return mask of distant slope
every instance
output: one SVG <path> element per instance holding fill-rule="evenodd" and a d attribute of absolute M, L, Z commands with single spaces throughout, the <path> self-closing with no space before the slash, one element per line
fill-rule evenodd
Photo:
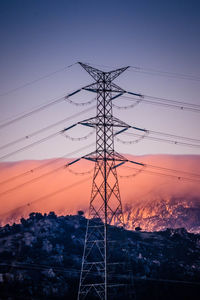
<path fill-rule="evenodd" d="M 27 220 L 23 219 L 21 224 L 10 226 L 6 226 L 0 230 L 0 295 L 1 300 L 14 299 L 25 300 L 56 299 L 77 299 L 77 295 L 84 241 L 87 220 L 82 216 L 65 216 L 57 217 L 53 212 L 48 215 L 32 214 Z M 125 231 L 119 228 L 111 227 L 109 231 L 111 240 L 116 242 L 113 248 L 112 256 L 115 261 L 119 261 L 119 251 L 127 249 L 132 273 L 134 280 L 134 288 L 137 300 L 151 299 L 168 300 L 199 299 L 200 287 L 200 269 L 199 265 L 200 243 L 200 235 L 192 234 L 183 229 L 169 229 L 165 231 L 152 233 L 131 231 Z M 119 271 L 115 265 L 114 272 L 109 273 L 109 280 L 113 274 L 112 283 L 123 282 L 123 272 L 127 273 L 127 268 L 122 265 Z M 112 299 L 119 300 L 128 298 L 124 293 L 121 298 L 119 294 Z"/>
<path fill-rule="evenodd" d="M 70 159 L 57 159 L 53 160 L 33 161 L 21 161 L 13 163 L 0 163 L 0 182 L 5 184 L 0 184 L 0 197 L 0 220 L 1 224 L 10 223 L 19 221 L 21 217 L 27 217 L 30 212 L 43 212 L 55 211 L 58 215 L 63 214 L 73 214 L 80 210 L 87 212 L 89 202 L 92 179 L 92 171 L 94 164 L 88 161 L 81 161 L 71 166 L 70 171 L 63 167 Z M 199 232 L 200 220 L 199 222 L 200 188 L 200 184 L 197 182 L 187 181 L 162 175 L 163 170 L 156 170 L 161 174 L 157 175 L 145 171 L 151 170 L 155 173 L 156 169 L 145 168 L 140 172 L 122 166 L 117 169 L 119 177 L 120 188 L 122 200 L 128 225 L 132 228 L 139 226 L 147 230 L 159 230 L 168 227 L 186 227 L 189 231 Z M 167 168 L 175 169 L 192 173 L 200 173 L 200 155 L 164 155 L 132 156 L 128 155 L 129 158 L 133 160 Z M 180 173 L 173 173 L 173 175 L 188 177 L 187 175 Z M 86 172 L 86 175 L 73 173 L 79 173 Z M 134 175 L 127 178 L 119 175 L 125 176 Z M 133 165 L 126 165 L 130 167 L 136 167 Z M 55 173 L 54 169 L 59 169 Z"/>

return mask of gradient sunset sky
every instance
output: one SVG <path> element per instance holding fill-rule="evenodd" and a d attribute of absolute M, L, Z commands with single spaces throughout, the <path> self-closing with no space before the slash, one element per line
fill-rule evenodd
<path fill-rule="evenodd" d="M 126 66 L 133 66 L 170 72 L 195 75 L 199 80 L 189 80 L 166 76 L 153 75 L 135 71 L 131 69 L 120 76 L 116 81 L 118 85 L 127 90 L 153 96 L 167 98 L 196 104 L 200 104 L 200 1 L 186 1 L 182 0 L 166 1 L 136 1 L 132 0 L 116 1 L 111 0 L 91 1 L 20 0 L 4 1 L 0 0 L 0 34 L 1 38 L 0 73 L 0 124 L 5 122 L 24 112 L 29 112 L 32 108 L 64 95 L 94 81 L 78 64 L 29 85 L 24 85 L 57 70 L 61 69 L 78 61 L 89 63 L 98 68 L 103 69 L 105 65 L 111 68 Z M 152 130 L 199 139 L 200 113 L 179 110 L 146 104 L 140 104 L 134 108 L 127 110 L 113 110 L 116 116 L 132 125 Z M 32 116 L 0 129 L 1 145 L 4 145 L 54 123 L 86 108 L 73 106 L 67 102 L 63 102 Z M 54 157 L 60 157 L 95 141 L 95 135 L 83 142 L 73 142 L 60 135 L 24 151 L 12 155 L 0 161 L 11 161 L 29 159 L 42 159 Z M 116 142 L 116 151 L 138 155 L 163 153 L 174 154 L 199 154 L 199 148 L 186 147 L 147 140 L 131 145 L 122 145 Z M 96 112 L 94 107 L 92 110 L 30 139 L 0 150 L 0 157 L 12 152 L 49 135 L 83 119 L 94 116 Z M 67 133 L 72 136 L 80 137 L 89 133 L 90 129 L 80 127 Z M 73 98 L 74 101 L 89 101 L 94 95 L 83 93 Z M 125 100 L 119 98 L 115 103 L 122 106 L 130 104 Z M 80 152 L 80 156 L 92 151 L 93 148 Z M 14 90 L 21 86 L 25 87 Z"/>

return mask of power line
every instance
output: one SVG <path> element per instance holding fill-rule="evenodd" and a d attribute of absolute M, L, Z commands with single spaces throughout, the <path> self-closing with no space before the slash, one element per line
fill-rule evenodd
<path fill-rule="evenodd" d="M 54 100 L 49 101 L 43 105 L 39 105 L 35 107 L 30 110 L 11 116 L 5 120 L 1 122 L 0 127 L 1 128 L 3 128 L 12 124 L 16 122 L 21 120 L 22 119 L 30 116 L 35 113 L 39 112 L 51 106 L 52 105 L 59 103 L 63 101 L 64 101 L 64 96 L 57 98 L 52 99 Z"/>
<path fill-rule="evenodd" d="M 124 106 L 119 106 L 115 104 L 115 107 L 119 109 L 126 109 L 131 108 L 139 104 L 143 104 L 141 103 L 147 104 L 151 104 L 161 106 L 163 106 L 167 108 L 171 108 L 178 109 L 182 111 L 184 110 L 193 112 L 198 113 L 200 112 L 200 107 L 199 105 L 191 104 L 184 102 L 170 100 L 165 98 L 149 96 L 145 95 L 141 95 L 141 99 L 139 100 L 136 98 L 123 95 L 121 97 L 129 101 L 134 101 L 135 103 L 134 105 Z M 149 98 L 157 100 L 157 101 L 145 99 L 148 98 Z"/>
<path fill-rule="evenodd" d="M 127 71 L 137 72 L 146 74 L 151 75 L 163 76 L 166 77 L 183 79 L 188 80 L 196 81 L 200 81 L 200 76 L 196 75 L 183 73 L 166 71 L 164 70 L 160 70 L 152 68 L 147 68 L 139 66 L 136 66 L 130 65 L 128 70 Z M 115 67 L 101 64 L 93 64 L 87 63 L 88 65 L 93 66 L 101 67 L 106 68 L 113 68 Z"/>
<path fill-rule="evenodd" d="M 115 137 L 115 139 L 119 142 L 123 144 L 134 144 L 139 142 L 145 139 L 153 140 L 153 141 L 169 143 L 171 144 L 185 146 L 195 148 L 199 148 L 200 146 L 200 144 L 193 144 L 179 141 L 175 140 L 171 140 L 162 138 L 154 137 L 150 136 L 147 134 L 142 135 L 134 133 L 123 133 L 123 135 L 127 135 L 137 137 L 137 138 L 138 139 L 129 141 L 123 140 L 121 138 Z"/>
<path fill-rule="evenodd" d="M 150 129 L 145 129 L 144 131 L 148 134 L 152 134 L 164 136 L 171 138 L 173 138 L 187 141 L 191 142 L 200 143 L 200 139 L 196 139 L 183 136 L 177 135 L 172 134 L 158 131 L 148 130 Z M 136 135 L 130 132 L 123 132 L 124 135 Z"/>
<path fill-rule="evenodd" d="M 0 160 L 3 160 L 12 156 L 19 153 L 31 148 L 44 142 L 61 134 L 62 132 L 63 131 L 59 131 L 57 132 L 56 132 L 47 136 L 48 137 L 45 137 L 26 146 L 25 146 L 14 151 L 4 155 L 0 157 Z"/>
<path fill-rule="evenodd" d="M 64 71 L 70 68 L 76 64 L 78 63 L 74 63 L 72 64 L 67 66 L 56 70 L 52 72 L 38 78 L 28 82 L 15 88 L 9 90 L 1 94 L 0 93 L 0 97 L 5 96 L 17 91 L 33 84 L 42 80 L 50 77 L 56 74 Z"/>
<path fill-rule="evenodd" d="M 29 184 L 33 183 L 45 177 L 57 172 L 61 170 L 63 170 L 67 168 L 71 165 L 75 163 L 81 159 L 82 158 L 80 158 L 73 161 L 72 161 L 68 163 L 58 167 L 41 175 L 30 180 L 26 182 L 20 184 L 1 193 L 0 192 L 0 196 L 2 196 L 14 191 Z"/>
<path fill-rule="evenodd" d="M 137 66 L 131 66 L 129 67 L 133 70 L 132 71 L 149 75 L 161 76 L 171 78 L 183 79 L 187 80 L 196 81 L 200 81 L 200 76 L 193 75 L 189 74 L 181 73 L 172 72 L 164 71 L 156 69 L 150 68 L 145 68 Z"/>
<path fill-rule="evenodd" d="M 182 101 L 178 100 L 174 100 L 166 98 L 154 96 L 147 95 L 143 95 L 144 97 L 148 97 L 149 98 L 163 101 L 171 103 L 183 105 L 191 107 L 200 109 L 200 105 L 192 103 Z"/>
<path fill-rule="evenodd" d="M 140 169 L 133 167 L 127 166 L 123 166 L 123 168 L 126 168 L 131 169 L 137 171 L 141 171 L 136 175 L 138 175 L 143 172 L 155 175 L 159 175 L 168 177 L 175 178 L 179 180 L 194 182 L 200 182 L 200 174 L 196 174 L 182 171 L 171 169 L 155 166 L 148 164 L 144 164 L 145 169 Z M 147 169 L 148 167 L 150 168 L 157 169 L 163 171 L 174 173 L 179 173 L 179 175 L 164 173 L 156 171 L 152 171 Z M 130 175 L 122 176 L 123 177 L 134 177 L 135 173 Z M 192 177 L 184 177 L 187 176 L 187 175 Z M 182 174 L 184 175 L 181 175 Z"/>
<path fill-rule="evenodd" d="M 56 266 L 48 265 L 33 263 L 25 263 L 17 262 L 12 264 L 6 263 L 0 263 L 0 267 L 11 267 L 16 269 L 39 270 L 46 270 L 53 269 L 54 271 L 66 273 L 73 274 L 76 276 L 78 275 L 76 274 L 80 274 L 80 270 L 71 268 L 67 268 Z M 200 286 L 200 282 L 190 281 L 180 280 L 164 279 L 149 277 L 144 277 L 134 276 L 133 278 L 134 280 L 145 281 L 149 281 L 166 282 L 164 283 L 187 285 Z M 121 278 L 121 274 L 113 274 L 112 277 L 117 277 Z M 91 273 L 95 275 L 99 275 L 99 273 L 94 271 Z"/>
<path fill-rule="evenodd" d="M 31 116 L 32 111 L 36 110 L 36 111 L 42 107 L 43 105 L 46 106 L 47 104 L 55 101 L 55 104 L 64 101 L 64 98 L 66 94 L 67 93 L 63 94 L 62 95 L 62 96 L 51 99 L 53 100 L 48 101 L 43 104 L 38 105 L 33 107 L 30 109 L 23 112 L 18 113 L 8 117 L 5 119 L 0 121 L 0 128 L 6 127 L 7 126 L 15 122 L 20 121 L 20 120 L 29 116 L 29 112 Z M 47 107 L 48 109 L 48 106 Z M 33 113 L 34 115 L 34 112 Z"/>
<path fill-rule="evenodd" d="M 26 204 L 18 207 L 5 213 L 0 215 L 0 216 L 4 216 L 6 214 L 11 213 L 19 209 L 26 207 L 27 205 L 29 206 L 35 203 L 43 200 L 56 195 L 63 192 L 67 190 L 75 187 L 87 181 L 92 177 L 90 176 L 86 178 L 85 178 L 74 183 L 64 187 L 60 189 L 46 195 L 36 199 L 30 202 L 29 202 Z"/>
<path fill-rule="evenodd" d="M 28 181 L 18 185 L 5 191 L 0 193 L 0 196 L 3 196 L 18 189 L 23 187 L 27 185 L 35 182 L 45 177 L 55 173 L 61 170 L 64 170 L 65 169 L 65 165 L 63 165 L 59 167 L 54 169 L 39 176 Z"/>
<path fill-rule="evenodd" d="M 8 147 L 12 146 L 18 143 L 29 139 L 37 135 L 55 127 L 70 120 L 75 118 L 92 110 L 95 106 L 94 106 L 74 114 L 57 122 L 47 126 L 43 128 L 29 134 L 28 134 L 25 136 L 13 141 L 1 146 L 0 149 L 1 150 Z"/>
<path fill-rule="evenodd" d="M 183 136 L 171 134 L 163 132 L 150 130 L 146 130 L 149 132 L 147 133 L 158 135 L 164 136 L 168 137 L 173 138 L 184 140 L 191 142 L 200 143 L 200 139 L 191 138 Z"/>
<path fill-rule="evenodd" d="M 161 167 L 160 166 L 156 166 L 140 162 L 139 164 L 146 168 L 144 168 L 140 169 L 132 167 L 126 166 L 123 167 L 125 168 L 133 169 L 140 172 L 137 173 L 146 172 L 152 174 L 160 175 L 191 181 L 200 182 L 200 174 L 192 173 L 174 169 Z M 59 171 L 66 168 L 67 164 L 60 166 L 57 168 L 43 174 L 35 178 L 34 178 L 27 182 L 25 182 L 13 188 L 7 190 L 1 193 L 0 192 L 0 196 L 2 196 L 13 191 L 25 186 L 26 185 L 34 182 L 40 180 L 40 179 Z M 11 181 L 11 180 L 16 179 L 25 175 L 32 173 L 36 170 L 40 169 L 49 165 L 53 163 L 54 162 L 49 162 L 41 166 L 37 167 L 19 175 L 16 177 L 8 179 L 7 181 Z M 146 170 L 147 167 L 173 173 L 177 173 L 189 176 L 192 178 L 186 177 L 181 176 L 183 175 L 174 175 L 161 173 L 159 172 Z M 120 176 L 123 177 L 133 177 L 135 174 L 130 175 Z M 0 184 L 4 184 L 6 181 L 0 183 Z M 80 152 L 83 148 L 79 151 L 78 150 L 75 152 Z M 56 161 L 55 162 L 59 160 L 59 158 L 54 160 Z M 197 179 L 193 178 L 197 176 Z M 93 144 L 89 145 L 92 146 Z"/>
<path fill-rule="evenodd" d="M 200 179 L 200 174 L 188 172 L 187 171 L 183 171 L 170 168 L 162 167 L 149 164 L 144 164 L 148 167 L 152 168 L 166 171 L 176 173 L 187 175 L 192 177 L 196 177 Z"/>
<path fill-rule="evenodd" d="M 40 170 L 50 165 L 54 164 L 60 160 L 60 159 L 71 156 L 78 153 L 83 150 L 90 148 L 92 146 L 94 146 L 94 143 L 93 143 L 79 149 L 72 152 L 68 153 L 63 156 L 52 160 L 45 163 L 40 166 L 33 168 L 27 171 L 11 177 L 1 182 L 0 181 L 0 185 L 2 185 L 8 183 L 12 181 L 20 178 L 29 174 L 33 174 L 36 171 Z"/>
<path fill-rule="evenodd" d="M 67 98 L 72 96 L 77 93 L 81 91 L 81 89 L 79 89 L 70 93 L 66 96 L 66 95 L 62 97 L 54 99 L 36 107 L 31 110 L 30 110 L 25 113 L 20 114 L 13 119 L 2 124 L 0 124 L 0 128 L 2 128 L 12 124 L 22 119 L 30 116 L 52 106 L 61 102 L 66 101 Z"/>

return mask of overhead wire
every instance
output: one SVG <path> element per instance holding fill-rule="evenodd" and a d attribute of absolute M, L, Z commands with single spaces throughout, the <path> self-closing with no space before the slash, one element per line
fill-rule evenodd
<path fill-rule="evenodd" d="M 6 184 L 12 181 L 20 178 L 27 175 L 35 173 L 35 171 L 41 170 L 42 169 L 50 165 L 54 164 L 60 160 L 60 159 L 68 157 L 78 153 L 83 150 L 90 148 L 90 147 L 95 145 L 95 143 L 92 143 L 90 144 L 80 148 L 79 149 L 72 152 L 68 153 L 61 157 L 54 159 L 51 160 L 37 167 L 29 169 L 29 170 L 11 177 L 4 180 L 0 182 L 0 185 Z"/>
<path fill-rule="evenodd" d="M 200 81 L 200 76 L 192 75 L 191 74 L 179 73 L 166 71 L 150 68 L 145 68 L 137 66 L 129 66 L 130 69 L 128 70 L 132 69 L 132 71 L 145 74 L 151 75 L 162 76 L 170 78 L 184 79 L 187 80 L 196 81 Z"/>
<path fill-rule="evenodd" d="M 62 68 L 56 70 L 52 72 L 37 78 L 31 81 L 25 83 L 19 86 L 9 90 L 5 92 L 0 94 L 0 97 L 5 96 L 12 93 L 24 88 L 33 84 L 42 80 L 50 77 L 56 74 L 64 71 L 70 68 L 76 64 L 77 64 L 77 62 L 72 64 L 71 64 Z"/>
<path fill-rule="evenodd" d="M 11 264 L 7 263 L 0 263 L 0 267 L 12 267 L 17 269 L 38 270 L 48 270 L 53 269 L 54 271 L 72 274 L 76 276 L 81 273 L 79 269 L 68 268 L 56 266 L 48 265 L 33 263 L 26 263 L 16 262 Z M 134 281 L 135 280 L 144 281 L 155 281 L 167 283 L 173 284 L 171 283 L 185 285 L 199 286 L 200 284 L 199 282 L 192 281 L 165 279 L 146 277 L 142 276 L 142 277 L 137 276 L 133 276 Z M 121 274 L 112 274 L 112 278 L 113 277 L 121 279 Z M 95 275 L 99 275 L 99 272 L 94 271 L 91 273 Z"/>
<path fill-rule="evenodd" d="M 176 104 L 181 106 L 182 105 L 183 105 L 195 108 L 200 108 L 200 105 L 194 103 L 184 102 L 186 101 L 174 100 L 170 99 L 156 96 L 147 95 L 143 95 L 143 97 L 147 97 L 151 99 L 154 99 L 164 101 L 170 103 Z"/>
<path fill-rule="evenodd" d="M 182 111 L 184 110 L 193 112 L 198 113 L 200 113 L 200 105 L 186 103 L 186 102 L 175 101 L 159 97 L 148 96 L 146 95 L 141 95 L 141 97 L 139 101 L 138 98 L 122 95 L 121 97 L 129 101 L 133 101 L 137 103 L 137 105 L 143 103 L 146 104 L 150 104 L 172 108 L 178 109 Z M 123 106 L 116 106 L 116 104 L 114 104 L 116 108 L 121 109 L 127 109 L 136 106 L 136 105 Z M 150 99 L 155 99 L 157 101 L 155 101 Z M 149 99 L 151 100 L 147 99 L 145 98 L 151 98 Z"/>
<path fill-rule="evenodd" d="M 43 174 L 40 175 L 28 181 L 22 183 L 14 187 L 0 193 L 0 196 L 3 196 L 18 189 L 23 187 L 29 184 L 31 184 L 45 177 L 55 173 L 61 170 L 64 170 L 68 168 L 71 164 L 76 162 L 82 158 L 80 158 L 76 160 L 60 166 Z"/>
<path fill-rule="evenodd" d="M 16 115 L 16 117 L 12 118 L 11 116 L 11 120 L 5 122 L 1 124 L 0 125 L 0 129 L 12 124 L 21 120 L 32 115 L 48 108 L 56 104 L 66 101 L 67 98 L 71 96 L 77 92 L 78 92 L 82 89 L 77 90 L 69 93 L 67 93 L 69 94 L 58 98 L 54 98 L 54 99 L 43 104 L 39 105 L 24 113 Z"/>
<path fill-rule="evenodd" d="M 184 142 L 179 141 L 177 140 L 173 140 L 156 137 L 149 136 L 149 132 L 147 130 L 147 134 L 142 135 L 134 133 L 125 133 L 124 131 L 123 135 L 127 135 L 132 136 L 137 138 L 137 139 L 129 141 L 125 140 L 120 139 L 122 138 L 115 137 L 116 141 L 121 143 L 124 144 L 135 144 L 145 139 L 147 139 L 159 142 L 163 142 L 172 144 L 177 145 L 190 147 L 195 148 L 200 148 L 200 144 L 195 144 Z M 198 141 L 197 141 L 198 143 L 200 142 Z"/>
<path fill-rule="evenodd" d="M 139 66 L 129 65 L 129 69 L 128 67 L 127 71 L 142 73 L 150 75 L 165 76 L 163 77 L 182 79 L 196 81 L 200 81 L 200 75 L 189 74 L 176 72 L 173 72 L 151 68 L 147 68 Z M 112 68 L 115 69 L 121 68 L 121 66 L 114 66 L 99 64 L 93 64 L 87 63 L 88 65 L 96 67 Z"/>
<path fill-rule="evenodd" d="M 182 176 L 169 174 L 153 171 L 152 171 L 145 169 L 143 171 L 142 169 L 140 173 L 144 172 L 150 174 L 168 177 L 173 178 L 175 178 L 181 181 L 185 181 L 194 182 L 200 183 L 200 180 L 194 178 L 190 178 Z M 136 171 L 138 171 L 138 169 L 133 167 L 129 167 L 132 169 Z M 123 168 L 127 168 L 126 166 Z M 128 176 L 127 177 L 128 179 Z"/>
<path fill-rule="evenodd" d="M 41 201 L 50 197 L 52 197 L 67 190 L 77 186 L 78 185 L 83 183 L 87 181 L 92 177 L 90 175 L 89 177 L 82 179 L 76 182 L 66 186 L 62 188 L 48 194 L 46 194 L 46 195 L 36 199 L 23 205 L 16 208 L 8 211 L 8 212 L 5 213 L 0 215 L 1 216 L 3 216 L 8 213 L 12 213 L 12 212 L 25 207 L 28 206 L 29 206 L 37 202 Z"/>
<path fill-rule="evenodd" d="M 172 104 L 170 104 L 169 101 L 173 102 L 175 104 L 173 104 L 173 106 L 178 107 L 182 109 L 183 109 L 183 106 L 178 106 L 177 104 L 183 104 L 185 105 L 189 103 L 180 103 L 180 101 L 172 101 L 168 99 L 161 98 L 149 96 L 146 95 L 146 97 L 151 97 L 158 100 L 162 100 L 167 102 L 169 103 L 168 104 L 166 103 L 162 103 L 162 105 L 168 105 L 172 105 Z M 200 109 L 198 109 L 200 106 L 196 105 L 193 105 L 196 107 L 192 107 L 192 104 L 188 104 L 191 106 L 186 108 L 188 109 L 198 111 L 200 111 Z M 41 140 L 37 141 L 34 143 L 33 143 L 34 146 L 37 142 L 38 143 L 42 142 L 49 138 L 53 137 L 55 135 L 59 133 L 55 133 Z M 22 148 L 17 150 L 17 152 L 24 151 L 22 150 L 26 149 L 32 145 L 32 144 L 30 145 L 28 145 Z M 2 157 L 4 158 L 14 154 L 15 152 L 13 152 L 9 154 L 7 154 L 7 156 Z M 54 105 L 51 103 L 49 103 L 44 106 L 47 107 L 47 105 Z M 1 124 L 0 123 L 0 128 L 3 125 L 3 126 L 7 126 L 3 124 Z M 58 99 L 54 101 L 60 101 L 62 100 Z M 140 102 L 142 102 L 137 99 L 134 99 L 135 100 Z M 41 107 L 37 109 L 46 109 Z M 13 122 L 16 120 L 12 120 L 9 122 Z M 130 97 L 126 97 L 129 98 L 130 100 L 130 98 L 132 99 L 134 98 Z M 31 111 L 33 112 L 29 112 L 29 114 L 35 112 Z M 62 99 L 65 98 L 67 97 L 62 97 Z M 28 116 L 27 114 L 25 117 Z M 144 101 L 144 99 L 141 100 Z M 175 103 L 174 102 L 176 102 L 176 105 Z M 123 97 L 125 97 L 124 95 Z M 145 101 L 147 101 L 146 99 Z M 23 117 L 22 115 L 21 117 Z M 0 159 L 2 159 L 1 157 Z"/>
<path fill-rule="evenodd" d="M 183 171 L 175 169 L 169 168 L 158 166 L 153 165 L 149 164 L 144 164 L 148 167 L 155 169 L 157 169 L 170 172 L 182 174 L 187 175 L 192 177 L 196 177 L 200 179 L 200 174 L 191 172 Z"/>
<path fill-rule="evenodd" d="M 136 164 L 139 164 L 142 166 L 149 167 L 155 169 L 162 170 L 160 171 L 165 171 L 173 173 L 178 173 L 179 175 L 164 174 L 159 172 L 149 171 L 145 169 L 144 171 L 142 168 L 141 172 L 146 172 L 154 174 L 155 173 L 156 174 L 173 177 L 176 178 L 191 181 L 200 182 L 200 174 L 183 171 L 174 169 L 157 166 L 152 165 L 144 163 L 139 162 L 139 163 L 136 162 Z M 7 190 L 1 193 L 0 192 L 0 196 L 4 195 L 13 191 L 24 186 L 33 182 L 37 181 L 42 178 L 52 174 L 62 169 L 66 169 L 65 168 L 70 166 L 67 165 L 63 165 L 46 173 L 39 176 L 30 180 L 30 181 L 23 183 L 13 188 Z M 138 171 L 138 168 L 128 167 L 128 166 L 125 168 L 130 168 L 135 170 Z M 191 176 L 189 177 L 184 177 L 185 176 Z M 194 178 L 196 177 L 197 179 Z"/>
<path fill-rule="evenodd" d="M 153 134 L 157 135 L 166 136 L 166 137 L 178 139 L 190 142 L 200 143 L 200 139 L 197 139 L 184 136 L 177 135 L 163 132 L 159 131 L 156 131 L 148 129 L 144 129 L 144 131 L 145 131 L 149 134 Z M 123 132 L 124 135 L 133 135 L 133 133 L 129 132 Z"/>
<path fill-rule="evenodd" d="M 170 177 L 185 181 L 196 182 L 200 183 L 200 174 L 192 173 L 179 170 L 172 169 L 158 166 L 156 166 L 144 163 L 145 168 L 143 169 L 139 169 L 131 166 L 123 166 L 123 168 L 131 169 L 136 171 L 140 170 L 140 173 L 144 172 L 146 173 L 158 175 Z M 157 171 L 148 170 L 147 168 L 150 168 L 154 169 L 159 170 L 159 172 Z M 160 172 L 160 170 L 164 172 L 168 172 L 169 173 L 164 173 Z M 177 176 L 176 174 L 177 172 Z M 128 178 L 128 175 L 127 176 Z"/>
<path fill-rule="evenodd" d="M 62 129 L 61 131 L 58 131 L 47 136 L 30 144 L 29 144 L 14 151 L 6 154 L 0 157 L 0 160 L 3 160 L 8 158 L 14 155 L 24 151 L 31 148 L 44 142 L 61 134 L 62 133 Z"/>
<path fill-rule="evenodd" d="M 60 166 L 39 176 L 32 179 L 26 182 L 20 184 L 3 192 L 0 193 L 0 197 L 5 195 L 18 189 L 23 187 L 27 185 L 35 182 L 45 177 L 55 173 L 61 170 L 64 170 L 65 169 L 65 165 L 61 165 L 63 166 Z"/>
<path fill-rule="evenodd" d="M 14 151 L 4 155 L 0 157 L 0 160 L 3 160 L 7 158 L 23 151 L 31 148 L 46 141 L 63 133 L 63 130 L 60 130 L 47 136 L 30 144 L 29 144 Z M 90 107 L 90 108 L 78 113 L 74 114 L 74 115 L 69 117 L 54 124 L 39 130 L 29 135 L 32 136 L 37 135 L 37 134 L 42 132 L 59 124 L 66 121 L 85 113 L 93 109 L 95 107 Z M 4 148 L 8 146 L 8 145 L 10 146 L 15 144 L 19 142 L 19 141 L 26 140 L 27 138 L 27 136 L 24 137 L 19 139 L 9 143 L 9 144 L 2 146 Z"/>
<path fill-rule="evenodd" d="M 23 119 L 48 108 L 53 105 L 63 102 L 65 100 L 65 96 L 63 96 L 61 97 L 52 99 L 52 100 L 45 103 L 41 105 L 39 105 L 33 108 L 32 109 L 22 113 L 20 113 L 16 115 L 9 117 L 6 121 L 2 123 L 1 121 L 0 125 L 0 129 L 8 126 Z"/>
<path fill-rule="evenodd" d="M 96 106 L 93 106 L 89 108 L 81 111 L 81 112 L 76 113 L 61 120 L 47 126 L 43 128 L 29 134 L 25 135 L 25 136 L 8 143 L 4 145 L 0 146 L 0 150 L 1 150 L 8 147 L 12 146 L 20 142 L 24 141 L 33 137 L 37 135 L 55 127 L 61 124 L 66 122 L 67 121 L 71 120 L 83 114 L 92 110 Z"/>

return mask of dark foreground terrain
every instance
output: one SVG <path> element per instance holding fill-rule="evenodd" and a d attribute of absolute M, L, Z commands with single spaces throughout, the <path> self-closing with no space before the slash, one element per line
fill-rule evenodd
<path fill-rule="evenodd" d="M 77 295 L 84 241 L 87 220 L 81 214 L 74 216 L 65 216 L 57 217 L 53 212 L 48 215 L 44 215 L 37 213 L 32 213 L 27 220 L 22 219 L 20 224 L 8 225 L 0 228 L 0 300 L 8 299 L 10 300 L 17 299 L 21 300 L 26 299 L 36 300 L 43 299 L 76 299 Z M 126 249 L 130 262 L 130 269 L 133 276 L 134 282 L 135 299 L 140 300 L 146 299 L 163 300 L 183 299 L 193 300 L 200 299 L 200 235 L 189 233 L 183 228 L 177 229 L 168 229 L 160 232 L 126 231 L 123 229 L 112 227 L 110 231 L 113 240 L 119 240 L 114 249 L 116 258 L 120 250 Z M 124 293 L 123 296 L 114 296 L 109 299 L 129 299 Z M 117 276 L 116 278 L 120 278 L 119 272 Z"/>

